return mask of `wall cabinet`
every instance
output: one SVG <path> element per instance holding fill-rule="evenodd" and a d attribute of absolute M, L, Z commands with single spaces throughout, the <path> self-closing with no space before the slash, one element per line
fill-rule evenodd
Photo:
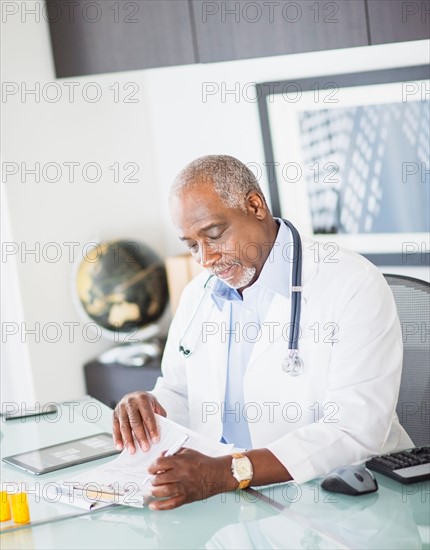
<path fill-rule="evenodd" d="M 367 0 L 369 21 L 369 36 L 371 45 L 394 42 L 409 41 L 430 38 L 430 0 L 417 0 L 413 1 L 399 0 Z"/>
<path fill-rule="evenodd" d="M 194 63 L 196 59 L 194 48 L 190 14 L 190 5 L 188 0 L 121 0 L 117 1 L 105 0 L 101 1 L 81 0 L 77 1 L 61 0 L 47 0 L 47 6 L 56 72 L 57 77 L 66 77 Z"/>
<path fill-rule="evenodd" d="M 276 0 L 211 0 L 97 0 L 46 0 L 57 77 L 64 77 L 205 62 L 224 61 L 295 53 L 430 38 L 430 0 Z"/>
<path fill-rule="evenodd" d="M 342 1 L 304 0 L 297 2 L 239 2 L 235 0 L 211 2 L 196 0 L 192 2 L 196 30 L 199 61 L 208 62 L 232 60 L 356 46 L 368 45 L 365 5 L 365 0 Z"/>

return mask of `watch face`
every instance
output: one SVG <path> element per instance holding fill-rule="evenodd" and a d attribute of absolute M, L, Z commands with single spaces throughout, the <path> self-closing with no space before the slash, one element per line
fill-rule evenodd
<path fill-rule="evenodd" d="M 250 460 L 245 457 L 244 458 L 236 459 L 234 461 L 234 471 L 236 475 L 239 480 L 244 480 L 252 478 L 252 466 Z"/>

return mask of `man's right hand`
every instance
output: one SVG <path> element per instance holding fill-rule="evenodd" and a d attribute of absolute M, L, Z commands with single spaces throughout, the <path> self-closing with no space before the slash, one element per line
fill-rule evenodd
<path fill-rule="evenodd" d="M 165 410 L 154 396 L 146 392 L 141 391 L 126 394 L 117 405 L 113 413 L 113 434 L 114 442 L 118 450 L 122 450 L 125 446 L 132 455 L 136 451 L 132 435 L 133 433 L 140 446 L 143 451 L 147 451 L 152 443 L 157 443 L 159 440 L 159 436 L 155 413 L 165 417 L 167 414 Z"/>

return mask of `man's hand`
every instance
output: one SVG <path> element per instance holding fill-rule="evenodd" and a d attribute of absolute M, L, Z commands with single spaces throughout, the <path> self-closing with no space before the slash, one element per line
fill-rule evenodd
<path fill-rule="evenodd" d="M 165 500 L 153 500 L 149 506 L 152 510 L 168 510 L 197 500 L 201 500 L 219 493 L 237 489 L 238 484 L 231 472 L 231 456 L 213 458 L 191 449 L 183 449 L 178 453 L 169 457 L 161 456 L 151 464 L 147 471 L 154 476 L 151 481 L 153 486 L 152 497 L 161 498 Z"/>
<path fill-rule="evenodd" d="M 147 451 L 151 443 L 157 443 L 159 439 L 158 427 L 156 422 L 155 413 L 165 417 L 167 414 L 165 410 L 158 401 L 152 394 L 145 392 L 134 392 L 124 396 L 121 401 L 117 404 L 113 414 L 113 437 L 117 449 L 122 450 L 125 445 L 132 455 L 135 451 L 135 447 L 133 439 L 133 433 L 143 451 Z"/>
<path fill-rule="evenodd" d="M 239 484 L 233 475 L 231 469 L 232 459 L 231 455 L 213 458 L 191 449 L 182 449 L 174 456 L 161 456 L 151 464 L 147 471 L 152 475 L 152 496 L 163 500 L 153 500 L 148 507 L 153 510 L 168 510 L 197 500 L 201 500 L 220 493 L 237 490 Z M 268 449 L 257 449 L 244 453 L 252 461 L 254 474 L 252 480 L 252 485 L 263 485 L 293 480 L 288 471 Z"/>

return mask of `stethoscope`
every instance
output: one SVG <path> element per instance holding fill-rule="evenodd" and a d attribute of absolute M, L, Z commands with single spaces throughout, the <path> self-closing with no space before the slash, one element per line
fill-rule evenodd
<path fill-rule="evenodd" d="M 290 230 L 292 235 L 293 243 L 293 255 L 291 277 L 292 277 L 291 292 L 291 317 L 288 346 L 288 353 L 281 363 L 282 370 L 286 373 L 292 376 L 299 376 L 303 371 L 304 367 L 304 363 L 298 352 L 298 343 L 300 331 L 301 302 L 302 284 L 302 247 L 300 235 L 295 227 L 288 220 L 283 220 Z M 184 357 L 188 358 L 192 353 L 192 348 L 188 347 L 183 343 L 191 325 L 195 318 L 200 308 L 203 301 L 209 293 L 214 275 L 211 275 L 206 281 L 204 287 L 204 291 L 179 341 L 179 351 Z"/>

